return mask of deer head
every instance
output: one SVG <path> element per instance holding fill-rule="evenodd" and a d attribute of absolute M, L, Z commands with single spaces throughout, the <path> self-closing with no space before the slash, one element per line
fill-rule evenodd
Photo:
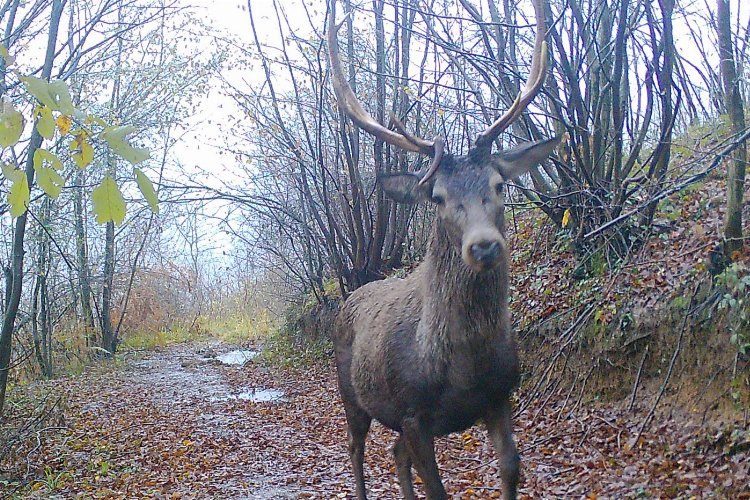
<path fill-rule="evenodd" d="M 465 156 L 444 155 L 437 170 L 426 183 L 420 173 L 409 173 L 381 176 L 379 180 L 386 194 L 397 202 L 414 203 L 426 200 L 436 205 L 438 218 L 450 240 L 466 264 L 476 271 L 491 270 L 499 264 L 506 251 L 504 228 L 504 195 L 506 182 L 515 179 L 537 165 L 547 157 L 559 142 L 557 138 L 525 144 L 511 150 L 493 154 L 482 154 L 482 150 L 475 150 Z"/>
<path fill-rule="evenodd" d="M 535 167 L 551 153 L 560 140 L 556 138 L 523 144 L 511 150 L 492 153 L 492 148 L 498 136 L 519 118 L 529 103 L 540 90 L 545 78 L 547 58 L 543 7 L 541 0 L 535 0 L 536 26 L 535 46 L 528 80 L 510 108 L 477 136 L 468 154 L 459 157 L 444 153 L 444 141 L 440 136 L 428 141 L 410 134 L 396 117 L 391 117 L 395 130 L 382 125 L 369 114 L 357 99 L 348 83 L 341 65 L 336 37 L 339 27 L 335 23 L 335 0 L 331 4 L 328 23 L 328 43 L 331 65 L 333 87 L 340 107 L 360 128 L 394 146 L 430 157 L 431 161 L 427 169 L 418 172 L 379 176 L 379 180 L 386 194 L 397 202 L 411 203 L 430 201 L 436 205 L 439 223 L 444 227 L 449 240 L 470 268 L 478 272 L 491 270 L 498 266 L 506 254 L 504 231 L 504 184 L 517 178 Z"/>

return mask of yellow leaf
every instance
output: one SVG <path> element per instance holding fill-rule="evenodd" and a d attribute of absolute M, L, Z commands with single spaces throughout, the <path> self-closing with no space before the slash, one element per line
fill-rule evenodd
<path fill-rule="evenodd" d="M 111 221 L 118 225 L 124 221 L 126 210 L 126 205 L 122 195 L 116 183 L 110 176 L 106 176 L 98 187 L 93 190 L 92 195 L 93 208 L 96 216 L 96 221 L 101 224 Z"/>
<path fill-rule="evenodd" d="M 27 177 L 23 171 L 15 168 L 10 165 L 2 165 L 2 171 L 5 177 L 12 182 L 12 184 L 7 195 L 7 199 L 9 206 L 9 211 L 12 217 L 17 217 L 25 213 L 30 202 L 30 191 Z"/>
<path fill-rule="evenodd" d="M 61 135 L 65 137 L 71 129 L 72 125 L 72 120 L 69 116 L 65 115 L 60 115 L 56 121 L 57 128 L 59 129 Z"/>
<path fill-rule="evenodd" d="M 21 137 L 25 123 L 23 115 L 19 112 L 9 102 L 3 102 L 0 108 L 0 146 L 4 147 L 9 147 L 15 145 Z"/>
<path fill-rule="evenodd" d="M 54 137 L 55 129 L 55 122 L 52 113 L 52 109 L 47 106 L 37 106 L 34 111 L 34 116 L 36 120 L 36 130 L 46 139 L 51 139 Z"/>
<path fill-rule="evenodd" d="M 569 224 L 571 216 L 570 210 L 569 208 L 565 210 L 562 221 L 562 227 L 567 227 Z"/>
<path fill-rule="evenodd" d="M 72 153 L 72 157 L 77 166 L 82 169 L 89 165 L 93 159 L 94 155 L 94 150 L 93 148 L 86 139 L 87 134 L 80 132 L 70 144 L 69 147 Z"/>

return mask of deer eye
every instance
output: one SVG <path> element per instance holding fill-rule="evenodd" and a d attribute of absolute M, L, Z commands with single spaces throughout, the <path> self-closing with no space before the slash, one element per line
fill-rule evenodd
<path fill-rule="evenodd" d="M 504 183 L 502 182 L 497 182 L 499 183 L 495 184 L 495 192 L 498 196 L 502 196 L 503 194 Z"/>
<path fill-rule="evenodd" d="M 439 195 L 434 195 L 431 197 L 431 201 L 436 204 L 442 206 L 445 202 L 445 198 Z"/>

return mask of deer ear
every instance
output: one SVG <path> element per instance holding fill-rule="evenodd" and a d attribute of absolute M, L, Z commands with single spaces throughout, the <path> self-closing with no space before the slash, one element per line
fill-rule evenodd
<path fill-rule="evenodd" d="M 524 143 L 510 150 L 501 152 L 496 155 L 493 155 L 497 169 L 506 181 L 516 179 L 538 165 L 550 155 L 556 146 L 560 143 L 562 136 L 534 142 Z"/>
<path fill-rule="evenodd" d="M 378 176 L 378 180 L 387 196 L 397 202 L 406 203 L 416 203 L 428 200 L 433 187 L 432 182 L 428 182 L 424 185 L 419 185 L 421 177 L 412 173 L 404 173 L 400 174 L 385 174 Z"/>

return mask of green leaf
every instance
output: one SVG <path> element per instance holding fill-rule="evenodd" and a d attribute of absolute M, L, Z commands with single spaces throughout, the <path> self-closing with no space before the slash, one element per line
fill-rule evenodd
<path fill-rule="evenodd" d="M 66 82 L 58 79 L 50 82 L 50 92 L 57 103 L 57 108 L 64 114 L 69 116 L 75 114 L 76 110 L 75 106 L 73 104 Z"/>
<path fill-rule="evenodd" d="M 102 127 L 107 127 L 107 123 L 102 119 L 94 115 L 88 114 L 90 115 L 86 115 L 84 119 L 84 123 L 88 125 L 95 124 L 96 124 Z"/>
<path fill-rule="evenodd" d="M 35 169 L 46 166 L 45 163 L 56 170 L 61 170 L 63 167 L 61 160 L 54 154 L 47 150 L 42 148 L 38 148 L 34 153 L 33 162 Z"/>
<path fill-rule="evenodd" d="M 30 76 L 23 76 L 19 78 L 24 84 L 28 92 L 44 105 L 54 109 L 56 109 L 57 103 L 50 93 L 49 84 L 46 80 Z"/>
<path fill-rule="evenodd" d="M 37 131 L 46 139 L 51 139 L 54 137 L 56 125 L 52 113 L 52 109 L 46 106 L 37 106 L 34 112 L 35 118 L 37 119 L 36 126 Z"/>
<path fill-rule="evenodd" d="M 48 83 L 46 80 L 29 76 L 24 76 L 19 78 L 24 84 L 28 92 L 43 104 L 51 109 L 60 111 L 67 115 L 73 115 L 76 111 L 74 106 L 66 83 L 61 80 L 54 80 Z"/>
<path fill-rule="evenodd" d="M 0 144 L 3 148 L 15 145 L 19 140 L 22 134 L 24 127 L 24 116 L 18 111 L 9 102 L 3 102 L 0 108 Z"/>
<path fill-rule="evenodd" d="M 37 176 L 37 181 L 39 185 L 49 197 L 56 199 L 60 194 L 65 182 L 62 176 L 55 171 L 64 168 L 61 160 L 54 154 L 49 151 L 39 147 L 35 152 L 33 158 L 33 163 Z"/>
<path fill-rule="evenodd" d="M 136 168 L 134 170 L 138 187 L 151 208 L 153 213 L 158 214 L 159 212 L 158 199 L 157 194 L 151 181 L 140 169 Z"/>
<path fill-rule="evenodd" d="M 87 140 L 85 134 L 78 134 L 70 144 L 69 147 L 72 153 L 72 157 L 77 166 L 82 169 L 89 165 L 93 159 L 94 155 L 94 150 Z"/>
<path fill-rule="evenodd" d="M 9 164 L 4 164 L 0 167 L 2 170 L 2 172 L 5 177 L 12 182 L 15 182 L 19 180 L 22 175 L 23 177 L 26 173 L 21 170 L 16 168 Z"/>
<path fill-rule="evenodd" d="M 12 66 L 15 62 L 15 58 L 11 55 L 10 54 L 8 49 L 4 44 L 0 44 L 0 57 L 4 60 L 6 67 L 6 68 Z"/>
<path fill-rule="evenodd" d="M 101 135 L 103 139 L 107 142 L 110 148 L 123 158 L 128 161 L 134 166 L 150 158 L 150 151 L 146 148 L 135 148 L 129 144 L 126 136 L 137 131 L 136 127 L 130 126 L 112 126 L 105 128 Z"/>
<path fill-rule="evenodd" d="M 55 171 L 54 169 L 46 167 L 35 167 L 37 175 L 37 182 L 50 198 L 57 199 L 61 192 L 65 182 L 62 176 Z"/>
<path fill-rule="evenodd" d="M 126 211 L 126 205 L 122 195 L 116 183 L 110 176 L 106 176 L 98 187 L 93 190 L 92 195 L 93 208 L 95 213 L 97 222 L 101 224 L 112 221 L 116 224 L 122 223 L 125 217 Z"/>
<path fill-rule="evenodd" d="M 2 171 L 5 177 L 12 182 L 9 192 L 7 194 L 7 199 L 10 209 L 10 213 L 12 217 L 17 217 L 25 213 L 30 202 L 30 191 L 27 177 L 23 171 L 6 164 L 2 166 Z"/>

